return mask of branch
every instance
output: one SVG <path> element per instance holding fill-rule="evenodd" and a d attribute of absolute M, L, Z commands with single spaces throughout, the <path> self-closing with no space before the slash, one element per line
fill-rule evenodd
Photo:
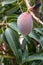
<path fill-rule="evenodd" d="M 38 23 L 42 26 L 43 26 L 43 22 L 38 18 L 37 18 L 33 12 L 29 9 L 31 7 L 28 0 L 24 0 L 25 3 L 29 12 L 36 21 L 34 21 Z"/>
<path fill-rule="evenodd" d="M 5 26 L 7 24 L 3 23 L 0 23 L 0 27 Z"/>
<path fill-rule="evenodd" d="M 14 56 L 4 55 L 0 55 L 0 58 L 10 58 L 10 59 L 14 58 Z"/>

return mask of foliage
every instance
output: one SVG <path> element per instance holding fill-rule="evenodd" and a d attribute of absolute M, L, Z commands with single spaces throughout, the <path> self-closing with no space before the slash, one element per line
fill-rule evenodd
<path fill-rule="evenodd" d="M 18 17 L 21 13 L 26 11 L 27 9 L 23 0 L 0 0 L 0 23 L 4 23 L 6 25 L 0 26 L 0 65 L 2 65 L 3 62 L 5 65 L 15 65 L 13 64 L 18 65 L 43 65 L 43 27 L 39 25 L 36 23 L 35 22 L 33 19 L 33 26 L 34 24 L 32 32 L 28 35 L 23 35 L 19 32 L 17 25 L 17 19 Z M 41 1 L 41 5 L 40 10 L 42 14 L 41 13 L 42 17 L 40 18 L 43 22 L 43 0 L 39 0 Z M 23 36 L 23 40 L 21 45 L 19 39 L 21 35 L 22 36 Z M 34 0 L 30 0 L 30 4 L 33 5 L 34 5 Z"/>

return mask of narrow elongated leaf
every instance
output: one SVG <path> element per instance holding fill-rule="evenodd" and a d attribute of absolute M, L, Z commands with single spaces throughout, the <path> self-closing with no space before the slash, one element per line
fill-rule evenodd
<path fill-rule="evenodd" d="M 7 10 L 5 14 L 8 15 L 12 14 L 16 12 L 19 8 L 18 6 L 14 6 L 14 7 L 8 10 Z M 9 13 L 10 14 L 8 14 L 8 13 Z"/>
<path fill-rule="evenodd" d="M 17 23 L 15 22 L 10 22 L 12 23 L 8 23 L 9 28 L 10 27 L 14 30 L 18 32 L 19 32 L 17 25 Z"/>
<path fill-rule="evenodd" d="M 29 37 L 33 38 L 35 40 L 39 43 L 40 43 L 40 44 L 43 50 L 43 36 L 36 34 L 33 30 L 29 35 Z"/>
<path fill-rule="evenodd" d="M 18 41 L 17 43 L 16 37 L 14 33 L 14 31 L 9 28 L 8 27 L 5 31 L 5 35 L 8 42 L 13 52 L 16 57 L 16 60 L 17 58 L 19 62 L 19 56 L 17 47 Z"/>
<path fill-rule="evenodd" d="M 3 7 L 4 6 L 7 4 L 10 4 L 16 1 L 17 0 L 5 0 L 1 2 Z"/>
<path fill-rule="evenodd" d="M 1 44 L 2 43 L 4 42 L 3 34 L 0 34 L 0 46 Z"/>
<path fill-rule="evenodd" d="M 28 35 L 24 35 L 25 40 L 30 44 L 30 37 Z"/>
<path fill-rule="evenodd" d="M 31 56 L 30 56 L 26 58 L 22 59 L 22 63 L 28 62 L 36 60 L 43 60 L 43 55 L 33 55 Z"/>
<path fill-rule="evenodd" d="M 40 29 L 38 28 L 33 29 L 37 32 L 38 32 L 43 35 L 43 31 L 42 31 L 40 27 Z"/>
<path fill-rule="evenodd" d="M 40 36 L 39 38 L 39 34 L 38 36 L 33 30 L 29 35 L 29 37 L 30 37 L 39 42 Z"/>
<path fill-rule="evenodd" d="M 1 34 L 0 36 L 0 45 L 2 41 L 2 39 Z"/>

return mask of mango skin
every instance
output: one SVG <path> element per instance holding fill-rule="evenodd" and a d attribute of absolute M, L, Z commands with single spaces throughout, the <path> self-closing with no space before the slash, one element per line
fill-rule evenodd
<path fill-rule="evenodd" d="M 30 14 L 31 13 L 25 12 L 21 14 L 20 15 L 17 20 L 17 25 L 19 29 L 19 31 L 23 34 L 29 34 L 32 30 L 33 26 L 33 22 L 32 17 Z"/>

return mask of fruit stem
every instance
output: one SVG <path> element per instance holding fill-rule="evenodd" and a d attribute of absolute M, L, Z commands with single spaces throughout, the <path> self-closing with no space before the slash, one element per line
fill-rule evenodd
<path fill-rule="evenodd" d="M 30 5 L 28 0 L 24 0 L 25 3 L 27 7 L 28 11 L 31 15 L 36 21 L 34 22 L 41 24 L 39 25 L 43 26 L 43 22 L 37 17 L 35 15 L 30 9 L 31 6 Z"/>

